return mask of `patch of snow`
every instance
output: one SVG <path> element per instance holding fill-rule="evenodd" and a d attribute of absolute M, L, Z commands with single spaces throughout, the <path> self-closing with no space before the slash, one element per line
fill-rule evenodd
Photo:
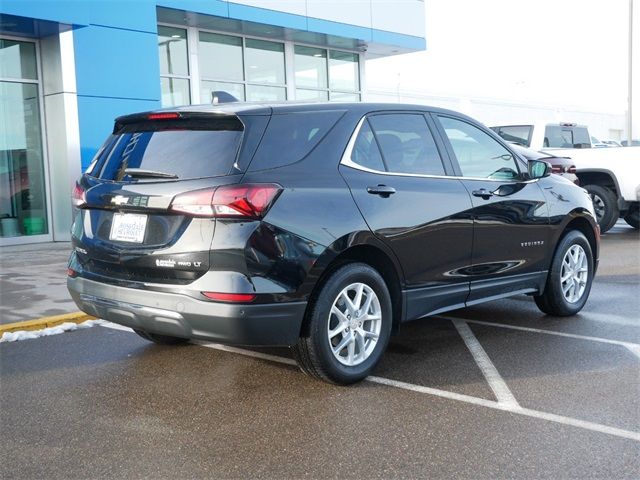
<path fill-rule="evenodd" d="M 78 324 L 79 323 L 68 322 L 52 327 L 45 328 L 40 330 L 26 331 L 5 332 L 0 339 L 0 343 L 5 342 L 11 342 L 24 340 L 35 339 L 45 336 L 60 334 L 69 331 L 88 328 L 98 325 L 102 325 L 106 321 L 97 319 L 99 320 L 88 320 Z"/>

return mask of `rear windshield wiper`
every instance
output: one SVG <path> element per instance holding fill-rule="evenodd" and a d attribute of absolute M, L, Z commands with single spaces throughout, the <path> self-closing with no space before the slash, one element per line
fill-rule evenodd
<path fill-rule="evenodd" d="M 175 179 L 179 178 L 178 175 L 159 171 L 145 169 L 135 168 L 126 168 L 124 171 L 125 174 L 135 178 L 160 178 Z"/>

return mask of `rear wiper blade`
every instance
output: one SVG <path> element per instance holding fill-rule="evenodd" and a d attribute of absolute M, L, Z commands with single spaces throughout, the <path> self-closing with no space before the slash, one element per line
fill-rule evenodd
<path fill-rule="evenodd" d="M 124 171 L 125 174 L 136 178 L 162 178 L 175 179 L 180 178 L 175 174 L 158 171 L 136 168 L 126 168 Z"/>

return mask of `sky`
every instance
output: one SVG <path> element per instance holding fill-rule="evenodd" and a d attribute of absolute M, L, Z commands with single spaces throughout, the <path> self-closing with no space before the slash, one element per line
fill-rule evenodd
<path fill-rule="evenodd" d="M 628 59 L 628 0 L 425 0 L 427 51 L 367 61 L 367 88 L 401 90 L 433 94 L 468 96 L 538 104 L 578 107 L 599 112 L 622 113 L 627 111 Z M 640 0 L 634 0 L 634 124 L 640 124 Z"/>

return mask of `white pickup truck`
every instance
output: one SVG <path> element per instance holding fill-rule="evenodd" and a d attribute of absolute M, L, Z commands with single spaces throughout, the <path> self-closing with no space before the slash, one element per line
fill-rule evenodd
<path fill-rule="evenodd" d="M 522 123 L 490 127 L 505 140 L 560 157 L 570 157 L 576 166 L 576 172 L 581 186 L 587 190 L 592 198 L 598 222 L 603 233 L 609 230 L 621 216 L 627 223 L 636 229 L 640 228 L 640 147 L 627 147 L 593 148 L 587 127 L 570 123 Z"/>

